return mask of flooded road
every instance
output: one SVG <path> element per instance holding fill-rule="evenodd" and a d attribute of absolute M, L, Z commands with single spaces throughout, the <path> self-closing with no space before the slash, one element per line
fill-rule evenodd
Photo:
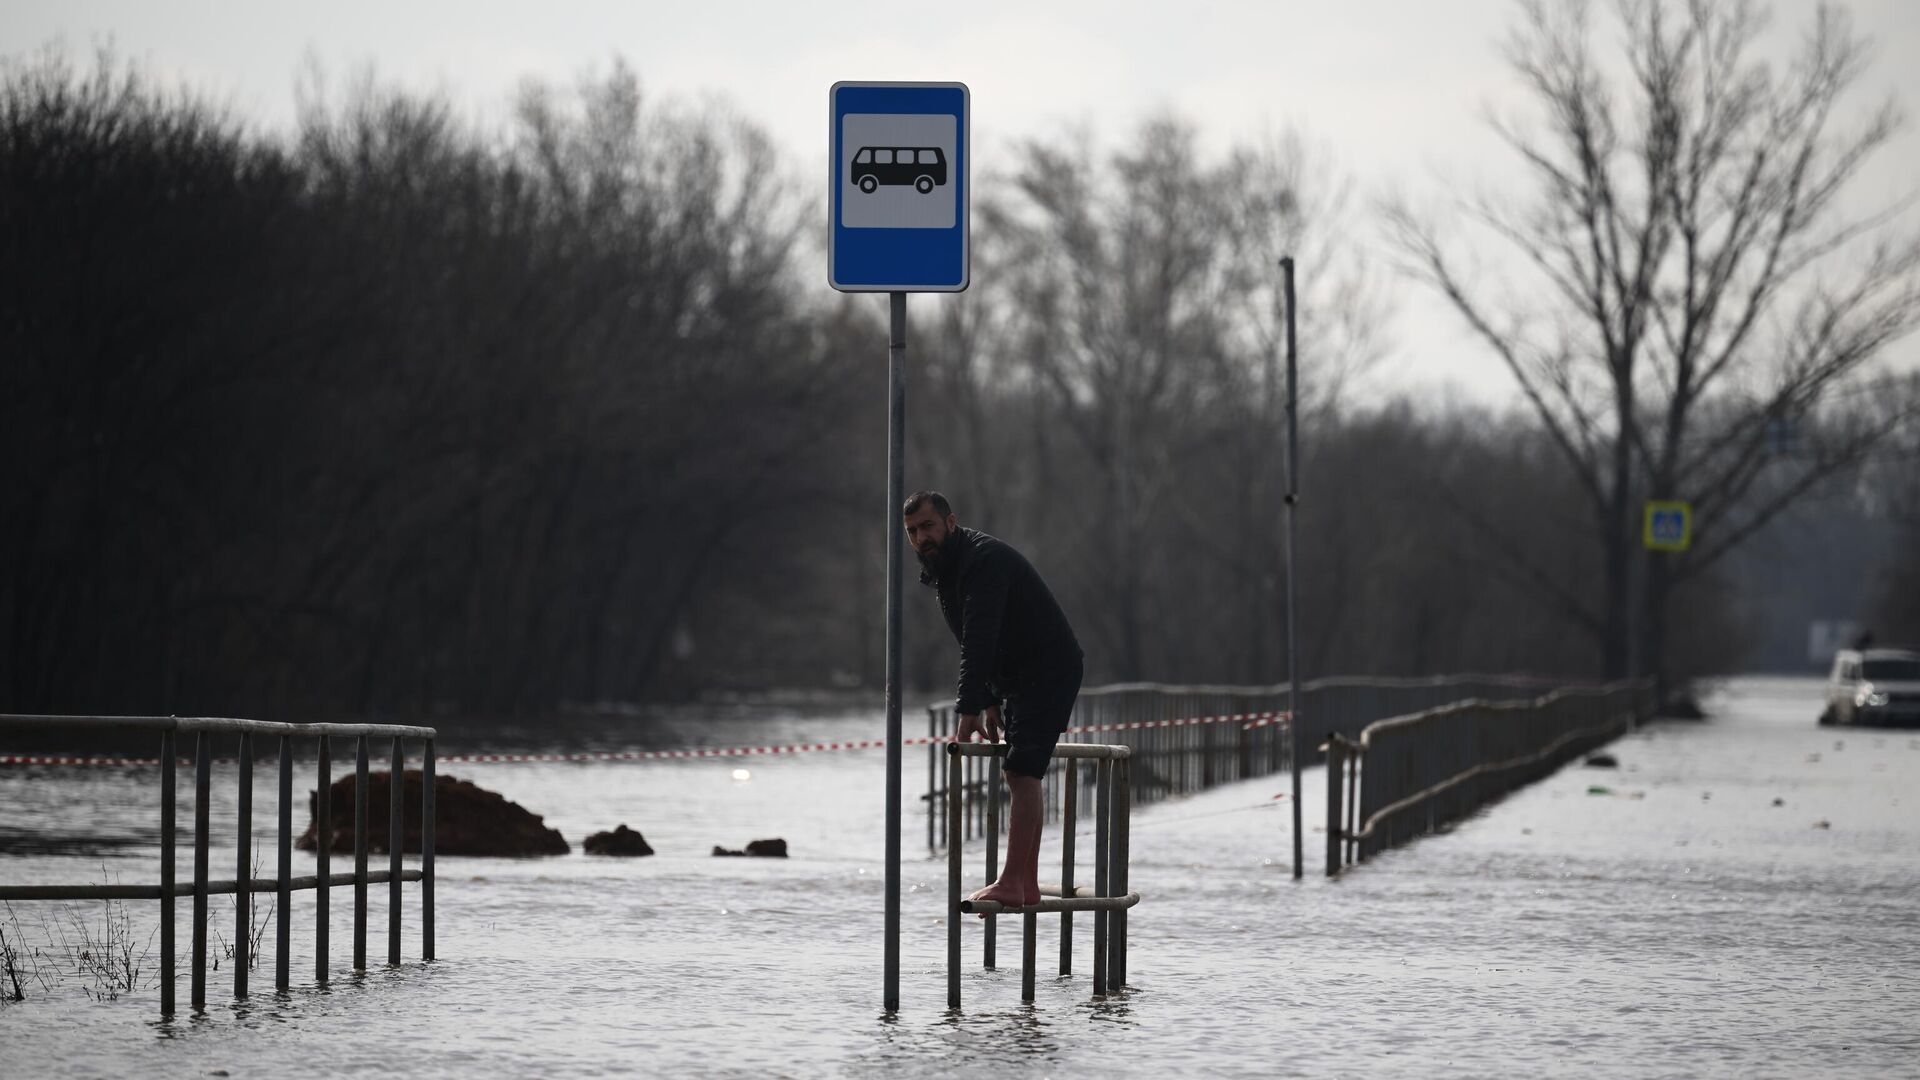
<path fill-rule="evenodd" d="M 96 1003 L 71 978 L 0 1011 L 0 1071 L 11 1076 L 386 1074 L 793 1076 L 1542 1075 L 1715 1076 L 1920 1075 L 1920 732 L 1816 728 L 1818 682 L 1742 678 L 1713 695 L 1708 723 L 1659 723 L 1614 743 L 1620 769 L 1568 768 L 1438 837 L 1386 854 L 1337 880 L 1290 880 L 1283 777 L 1247 782 L 1137 812 L 1130 879 L 1146 898 L 1131 920 L 1131 994 L 1088 1001 L 1089 918 L 1079 920 L 1079 977 L 1040 980 L 1038 1002 L 1020 1004 L 1018 967 L 979 971 L 977 927 L 967 927 L 966 1009 L 944 1010 L 944 863 L 917 858 L 909 815 L 900 1017 L 880 1018 L 881 755 L 877 752 L 642 764 L 468 765 L 446 768 L 546 815 L 577 853 L 547 860 L 439 860 L 437 963 L 349 974 L 350 890 L 335 890 L 333 987 L 310 986 L 312 895 L 295 898 L 294 991 L 235 1004 L 219 993 L 205 1016 L 157 1022 L 156 990 Z M 0 769 L 0 828 L 19 841 L 0 862 L 4 882 L 154 879 L 153 778 L 136 770 Z M 875 718 L 731 724 L 713 743 L 871 736 Z M 660 855 L 616 862 L 577 854 L 582 837 L 622 821 L 642 831 Z M 789 840 L 791 860 L 711 859 L 708 848 L 777 834 Z M 58 906 L 13 904 L 0 929 L 55 924 Z M 385 889 L 375 889 L 370 953 L 384 956 Z M 77 834 L 118 839 L 82 854 L 46 854 Z M 147 941 L 157 904 L 133 907 L 131 937 Z M 406 891 L 407 955 L 417 956 L 416 890 Z M 1057 920 L 1042 919 L 1039 955 L 1057 957 Z M 256 821 L 273 820 L 266 773 L 256 789 Z M 1017 961 L 1017 930 L 1004 926 L 1001 959 Z M 1311 826 L 1323 805 L 1310 772 L 1306 805 Z M 1307 836 L 1310 868 L 1321 864 L 1319 832 Z M 215 900 L 215 927 L 230 927 L 232 910 Z M 252 981 L 271 985 L 271 954 Z M 908 795 L 922 766 L 908 755 Z"/>

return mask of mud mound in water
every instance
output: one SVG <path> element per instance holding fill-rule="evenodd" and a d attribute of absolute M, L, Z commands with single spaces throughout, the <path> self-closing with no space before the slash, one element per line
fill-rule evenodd
<path fill-rule="evenodd" d="M 614 831 L 591 834 L 584 842 L 583 849 L 587 854 L 623 857 L 651 856 L 656 853 L 640 833 L 621 823 Z"/>
<path fill-rule="evenodd" d="M 568 854 L 570 847 L 558 831 L 545 825 L 543 818 L 493 792 L 447 775 L 438 775 L 435 784 L 436 813 L 435 848 L 436 855 L 532 856 Z M 390 854 L 389 826 L 391 789 L 391 773 L 384 771 L 368 774 L 368 851 Z M 331 852 L 352 853 L 355 776 L 350 773 L 330 785 Z M 422 775 L 418 769 L 403 773 L 403 853 L 420 852 Z M 316 848 L 318 792 L 310 792 L 310 823 L 296 845 L 305 851 Z"/>

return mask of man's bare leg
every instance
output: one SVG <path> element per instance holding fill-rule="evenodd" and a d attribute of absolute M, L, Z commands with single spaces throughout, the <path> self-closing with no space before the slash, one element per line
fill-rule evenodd
<path fill-rule="evenodd" d="M 999 878 L 991 885 L 974 893 L 969 899 L 995 901 L 1012 906 L 1024 906 L 1039 903 L 1038 860 L 1043 825 L 1041 780 L 1008 772 L 1005 776 L 1010 794 L 1010 808 L 1006 855 Z"/>

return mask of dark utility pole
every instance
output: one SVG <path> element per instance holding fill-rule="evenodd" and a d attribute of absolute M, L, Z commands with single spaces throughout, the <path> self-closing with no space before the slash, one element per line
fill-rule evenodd
<path fill-rule="evenodd" d="M 1290 742 L 1292 800 L 1293 876 L 1297 880 L 1303 877 L 1303 837 L 1301 772 L 1303 749 L 1301 735 L 1303 714 L 1297 650 L 1295 553 L 1297 546 L 1296 526 L 1298 490 L 1297 371 L 1294 271 L 1292 256 L 1283 256 L 1279 262 L 1283 277 L 1287 382 L 1287 422 L 1288 426 L 1287 489 L 1284 499 L 1286 518 L 1286 632 L 1287 664 L 1290 682 L 1288 727 Z M 1327 827 L 1332 830 L 1338 823 L 1329 820 Z"/>

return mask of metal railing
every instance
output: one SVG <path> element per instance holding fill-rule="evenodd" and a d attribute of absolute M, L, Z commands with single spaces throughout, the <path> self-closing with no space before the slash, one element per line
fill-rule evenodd
<path fill-rule="evenodd" d="M 1289 723 L 1300 725 L 1299 745 L 1307 754 L 1335 733 L 1355 738 L 1372 722 L 1466 699 L 1503 700 L 1530 698 L 1566 682 L 1532 676 L 1467 674 L 1412 678 L 1336 676 L 1303 684 L 1300 710 L 1293 712 L 1287 683 L 1259 686 L 1128 683 L 1091 688 L 1081 691 L 1064 741 L 1077 742 L 1091 736 L 1130 747 L 1136 775 L 1134 797 L 1142 805 L 1244 779 L 1287 771 L 1291 769 Z M 925 810 L 928 851 L 938 853 L 949 833 L 947 771 L 940 767 L 939 743 L 954 733 L 951 705 L 928 708 Z M 985 832 L 991 803 L 987 795 L 989 762 L 968 756 L 961 780 L 961 837 L 968 841 Z M 1061 821 L 1066 793 L 1061 777 L 1069 770 L 1051 770 L 1043 791 L 1046 822 Z"/>
<path fill-rule="evenodd" d="M 366 968 L 367 886 L 389 883 L 388 964 L 401 964 L 401 883 L 420 882 L 422 960 L 434 959 L 433 882 L 435 801 L 434 728 L 367 724 L 291 724 L 227 718 L 91 717 L 0 714 L 0 729 L 33 727 L 92 732 L 110 729 L 157 731 L 160 735 L 160 882 L 156 885 L 68 885 L 0 886 L 0 900 L 160 900 L 161 1014 L 175 1013 L 175 900 L 192 896 L 191 1008 L 205 1009 L 209 896 L 277 893 L 275 989 L 287 991 L 290 981 L 291 893 L 316 891 L 316 982 L 326 984 L 329 974 L 330 889 L 351 884 L 354 889 L 353 969 Z M 220 734 L 238 735 L 236 878 L 209 881 L 212 741 Z M 278 738 L 278 869 L 274 878 L 251 877 L 253 736 Z M 292 876 L 293 739 L 317 737 L 316 874 Z M 332 811 L 331 743 L 334 738 L 355 739 L 354 871 L 331 874 Z M 391 739 L 389 869 L 371 872 L 368 866 L 368 776 L 370 739 Z M 193 880 L 189 886 L 176 883 L 176 736 L 194 734 L 194 792 Z M 421 864 L 418 870 L 403 870 L 405 764 L 404 743 L 408 738 L 422 742 Z M 236 901 L 236 932 L 232 967 L 236 999 L 248 996 L 250 904 Z"/>
<path fill-rule="evenodd" d="M 1072 915 L 1076 910 L 1094 913 L 1092 992 L 1098 998 L 1125 988 L 1127 975 L 1127 912 L 1140 901 L 1140 893 L 1129 890 L 1131 783 L 1131 747 L 1063 742 L 1055 748 L 1053 759 L 1066 763 L 1061 882 L 1039 886 L 1042 898 L 1038 904 L 1020 906 L 962 899 L 963 847 L 959 802 L 963 761 L 1004 757 L 1008 749 L 1005 744 L 945 744 L 950 780 L 945 791 L 952 806 L 948 815 L 948 1008 L 960 1008 L 961 915 L 978 913 L 984 920 L 983 968 L 995 969 L 995 923 L 999 914 L 1023 915 L 1022 1001 L 1034 1001 L 1038 913 L 1057 913 L 1061 915 L 1060 975 L 1072 973 Z M 1091 790 L 1095 820 L 1094 884 L 1091 889 L 1076 885 L 1075 846 L 1078 768 L 1082 763 L 1093 767 Z M 998 797 L 986 801 L 993 819 L 987 831 L 986 880 L 993 881 L 998 870 Z M 990 786 L 998 796 L 1000 770 L 992 769 Z"/>
<path fill-rule="evenodd" d="M 1563 688 L 1528 701 L 1469 700 L 1372 722 L 1354 739 L 1335 732 L 1327 738 L 1327 874 L 1332 877 L 1351 864 L 1435 830 L 1559 768 L 1564 763 L 1625 732 L 1651 716 L 1656 701 L 1652 680 L 1634 680 L 1593 687 Z"/>
<path fill-rule="evenodd" d="M 1129 748 L 1134 770 L 1133 798 L 1142 804 L 1205 789 L 1224 782 L 1284 771 L 1290 762 L 1284 717 L 1285 687 L 1185 686 L 1139 683 L 1090 688 L 1080 693 L 1061 745 L 1086 745 L 1090 737 Z M 940 750 L 954 734 L 952 706 L 928 707 L 927 789 L 924 795 L 928 849 L 934 853 L 944 847 L 957 813 L 958 834 L 963 842 L 989 833 L 989 816 L 997 835 L 1001 789 L 996 764 L 977 754 L 962 755 L 958 789 L 940 764 Z M 1043 815 L 1048 824 L 1071 819 L 1076 798 L 1079 813 L 1091 812 L 1090 764 L 1078 762 L 1049 770 L 1043 782 Z"/>

